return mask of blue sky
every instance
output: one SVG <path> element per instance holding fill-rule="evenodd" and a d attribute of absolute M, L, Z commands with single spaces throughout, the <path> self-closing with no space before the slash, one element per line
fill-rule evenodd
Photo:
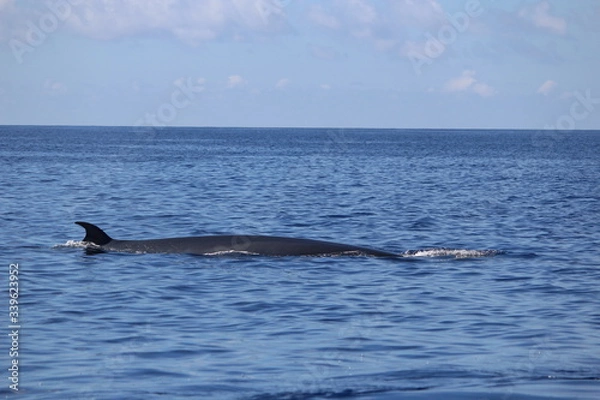
<path fill-rule="evenodd" d="M 265 126 L 412 128 L 511 128 L 572 130 L 600 128 L 600 3 L 596 0 L 253 0 L 0 0 L 0 124 L 129 125 L 170 126 Z"/>

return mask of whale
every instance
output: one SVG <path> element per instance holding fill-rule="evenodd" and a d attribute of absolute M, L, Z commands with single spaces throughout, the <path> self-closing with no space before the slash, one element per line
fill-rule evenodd
<path fill-rule="evenodd" d="M 118 240 L 112 238 L 97 226 L 87 222 L 77 221 L 74 223 L 79 225 L 85 229 L 85 236 L 83 240 L 89 253 L 113 252 L 144 253 L 181 253 L 193 255 L 212 255 L 241 254 L 271 256 L 362 256 L 385 257 L 402 257 L 395 253 L 363 247 L 319 240 L 273 236 L 247 235 L 223 235 L 167 238 L 159 239 L 135 240 Z"/>

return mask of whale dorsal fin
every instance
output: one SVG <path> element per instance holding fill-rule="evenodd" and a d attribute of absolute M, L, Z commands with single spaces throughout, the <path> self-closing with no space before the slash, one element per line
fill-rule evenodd
<path fill-rule="evenodd" d="M 77 221 L 75 223 L 81 226 L 86 230 L 86 234 L 83 241 L 93 243 L 100 246 L 106 245 L 108 243 L 113 240 L 113 239 L 108 236 L 105 232 L 98 227 L 92 224 L 85 222 Z"/>

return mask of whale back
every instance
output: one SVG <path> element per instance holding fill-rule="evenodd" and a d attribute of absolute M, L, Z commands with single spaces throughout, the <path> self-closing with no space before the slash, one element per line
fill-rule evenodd
<path fill-rule="evenodd" d="M 335 255 L 367 255 L 381 257 L 398 257 L 394 253 L 362 247 L 318 240 L 270 236 L 223 235 L 142 240 L 114 240 L 98 227 L 89 223 L 79 221 L 75 223 L 81 226 L 87 231 L 83 241 L 97 246 L 88 250 L 93 252 L 104 251 L 117 251 L 139 253 L 183 253 L 201 255 L 209 255 L 227 253 L 243 253 L 272 256 L 312 256 Z"/>

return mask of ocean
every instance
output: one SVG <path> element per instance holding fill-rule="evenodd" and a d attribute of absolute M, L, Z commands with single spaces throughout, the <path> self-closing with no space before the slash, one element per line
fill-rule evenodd
<path fill-rule="evenodd" d="M 600 131 L 294 129 L 290 128 L 168 128 L 28 126 L 0 126 L 0 201 L 2 278 L 2 398 L 12 398 L 16 392 L 38 399 L 375 399 L 598 399 L 600 389 Z M 93 222 L 116 239 L 142 239 L 221 234 L 273 235 L 327 240 L 395 252 L 398 259 L 361 256 L 273 257 L 242 255 L 204 256 L 173 254 L 87 253 L 82 242 L 84 231 L 74 221 Z"/>

